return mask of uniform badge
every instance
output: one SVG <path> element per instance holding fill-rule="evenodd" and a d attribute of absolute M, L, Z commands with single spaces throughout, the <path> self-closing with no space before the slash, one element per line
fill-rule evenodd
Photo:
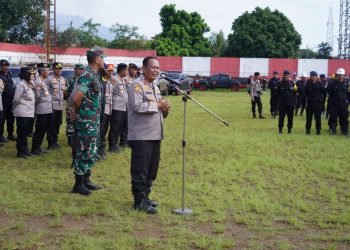
<path fill-rule="evenodd" d="M 134 90 L 135 88 L 135 92 L 142 92 L 140 85 L 137 84 L 137 86 L 136 84 Z"/>

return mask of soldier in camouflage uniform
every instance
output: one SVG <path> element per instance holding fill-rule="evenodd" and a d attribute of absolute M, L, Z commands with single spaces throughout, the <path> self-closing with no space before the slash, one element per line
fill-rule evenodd
<path fill-rule="evenodd" d="M 67 88 L 66 92 L 67 96 L 67 100 L 69 100 L 69 98 L 74 88 L 75 84 L 77 80 L 85 69 L 83 65 L 81 64 L 76 64 L 75 67 L 74 72 L 74 76 L 73 76 L 66 81 Z M 66 134 L 68 141 L 68 145 L 71 146 L 72 146 L 73 140 L 74 126 L 72 121 L 69 116 L 68 107 L 67 105 L 66 116 Z"/>
<path fill-rule="evenodd" d="M 94 165 L 97 152 L 97 138 L 99 134 L 101 101 L 101 85 L 98 74 L 99 71 L 104 69 L 103 52 L 100 50 L 91 50 L 87 52 L 87 58 L 89 65 L 78 80 L 70 98 L 70 116 L 74 121 L 74 144 L 75 152 L 73 160 L 74 160 L 74 165 L 75 183 L 72 192 L 87 195 L 91 194 L 91 190 L 101 189 L 101 187 L 92 183 L 89 178 L 91 175 L 91 169 Z"/>

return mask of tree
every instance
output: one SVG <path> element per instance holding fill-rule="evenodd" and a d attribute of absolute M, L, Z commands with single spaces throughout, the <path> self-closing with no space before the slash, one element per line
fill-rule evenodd
<path fill-rule="evenodd" d="M 210 31 L 210 29 L 201 16 L 197 12 L 189 13 L 183 10 L 176 10 L 174 4 L 169 4 L 162 7 L 160 12 L 161 24 L 163 29 L 161 33 L 157 35 L 153 44 L 153 48 L 157 50 L 157 55 L 170 56 L 207 56 L 211 55 L 210 44 L 208 39 L 204 37 L 204 34 Z"/>
<path fill-rule="evenodd" d="M 79 29 L 73 28 L 72 23 L 71 23 L 70 27 L 67 29 L 61 32 L 58 31 L 57 34 L 57 46 L 62 47 L 69 47 L 80 46 L 80 42 L 79 38 L 80 34 L 81 31 Z"/>
<path fill-rule="evenodd" d="M 219 57 L 224 56 L 225 52 L 226 54 L 227 45 L 227 41 L 224 34 L 222 30 L 221 30 L 217 33 L 212 33 L 212 34 L 209 39 L 211 47 L 212 55 L 212 56 Z"/>
<path fill-rule="evenodd" d="M 121 49 L 131 49 L 135 50 L 140 49 L 150 49 L 151 47 L 151 41 L 147 40 L 145 36 L 141 36 L 138 32 L 138 28 L 134 26 L 124 25 L 123 25 L 116 23 L 110 28 L 110 32 L 114 33 L 115 34 L 115 38 L 110 42 L 109 46 L 110 48 Z"/>
<path fill-rule="evenodd" d="M 318 45 L 318 55 L 317 57 L 321 59 L 327 59 L 331 58 L 332 53 L 333 49 L 330 44 L 323 42 L 322 43 Z"/>
<path fill-rule="evenodd" d="M 251 13 L 246 12 L 234 21 L 232 27 L 232 32 L 228 37 L 228 45 L 227 56 L 243 57 L 265 57 L 269 58 L 273 57 L 282 58 L 296 57 L 299 47 L 301 44 L 301 35 L 295 30 L 294 26 L 288 18 L 282 13 L 276 10 L 272 11 L 268 8 L 263 9 L 258 7 Z"/>
<path fill-rule="evenodd" d="M 4 42 L 17 43 L 27 44 L 36 43 L 40 43 L 43 38 L 43 34 L 45 23 L 45 17 L 44 12 L 45 8 L 45 4 L 44 0 L 0 0 L 1 11 L 0 20 L 0 41 Z"/>
<path fill-rule="evenodd" d="M 309 59 L 314 59 L 318 57 L 318 53 L 313 50 L 309 48 L 305 48 L 307 49 L 300 49 L 298 52 L 298 56 L 297 56 L 298 58 Z"/>
<path fill-rule="evenodd" d="M 90 48 L 96 45 L 99 46 L 103 47 L 107 47 L 108 43 L 107 40 L 102 38 L 98 36 L 98 27 L 102 25 L 98 23 L 93 23 L 93 19 L 91 17 L 89 20 L 84 23 L 83 24 L 80 28 L 80 32 L 79 32 L 78 36 L 80 43 L 80 47 L 86 47 Z"/>

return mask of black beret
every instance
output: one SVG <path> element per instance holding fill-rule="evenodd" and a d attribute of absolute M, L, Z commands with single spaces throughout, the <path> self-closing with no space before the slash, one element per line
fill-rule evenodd
<path fill-rule="evenodd" d="M 327 76 L 324 74 L 320 74 L 320 78 L 325 78 Z"/>
<path fill-rule="evenodd" d="M 311 71 L 310 73 L 310 77 L 313 76 L 317 77 L 318 75 L 316 71 Z"/>
<path fill-rule="evenodd" d="M 288 70 L 284 70 L 283 73 L 283 75 L 290 75 L 290 71 Z"/>
<path fill-rule="evenodd" d="M 1 61 L 0 59 L 0 65 L 10 65 L 10 64 L 6 59 L 2 59 Z"/>
<path fill-rule="evenodd" d="M 117 65 L 117 71 L 119 71 L 127 68 L 128 67 L 127 64 L 123 63 L 121 63 Z"/>

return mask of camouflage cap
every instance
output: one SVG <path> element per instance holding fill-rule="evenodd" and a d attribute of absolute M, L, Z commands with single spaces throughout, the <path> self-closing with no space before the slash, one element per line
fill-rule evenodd
<path fill-rule="evenodd" d="M 81 64 L 76 64 L 75 67 L 75 69 L 85 69 L 85 67 Z"/>

